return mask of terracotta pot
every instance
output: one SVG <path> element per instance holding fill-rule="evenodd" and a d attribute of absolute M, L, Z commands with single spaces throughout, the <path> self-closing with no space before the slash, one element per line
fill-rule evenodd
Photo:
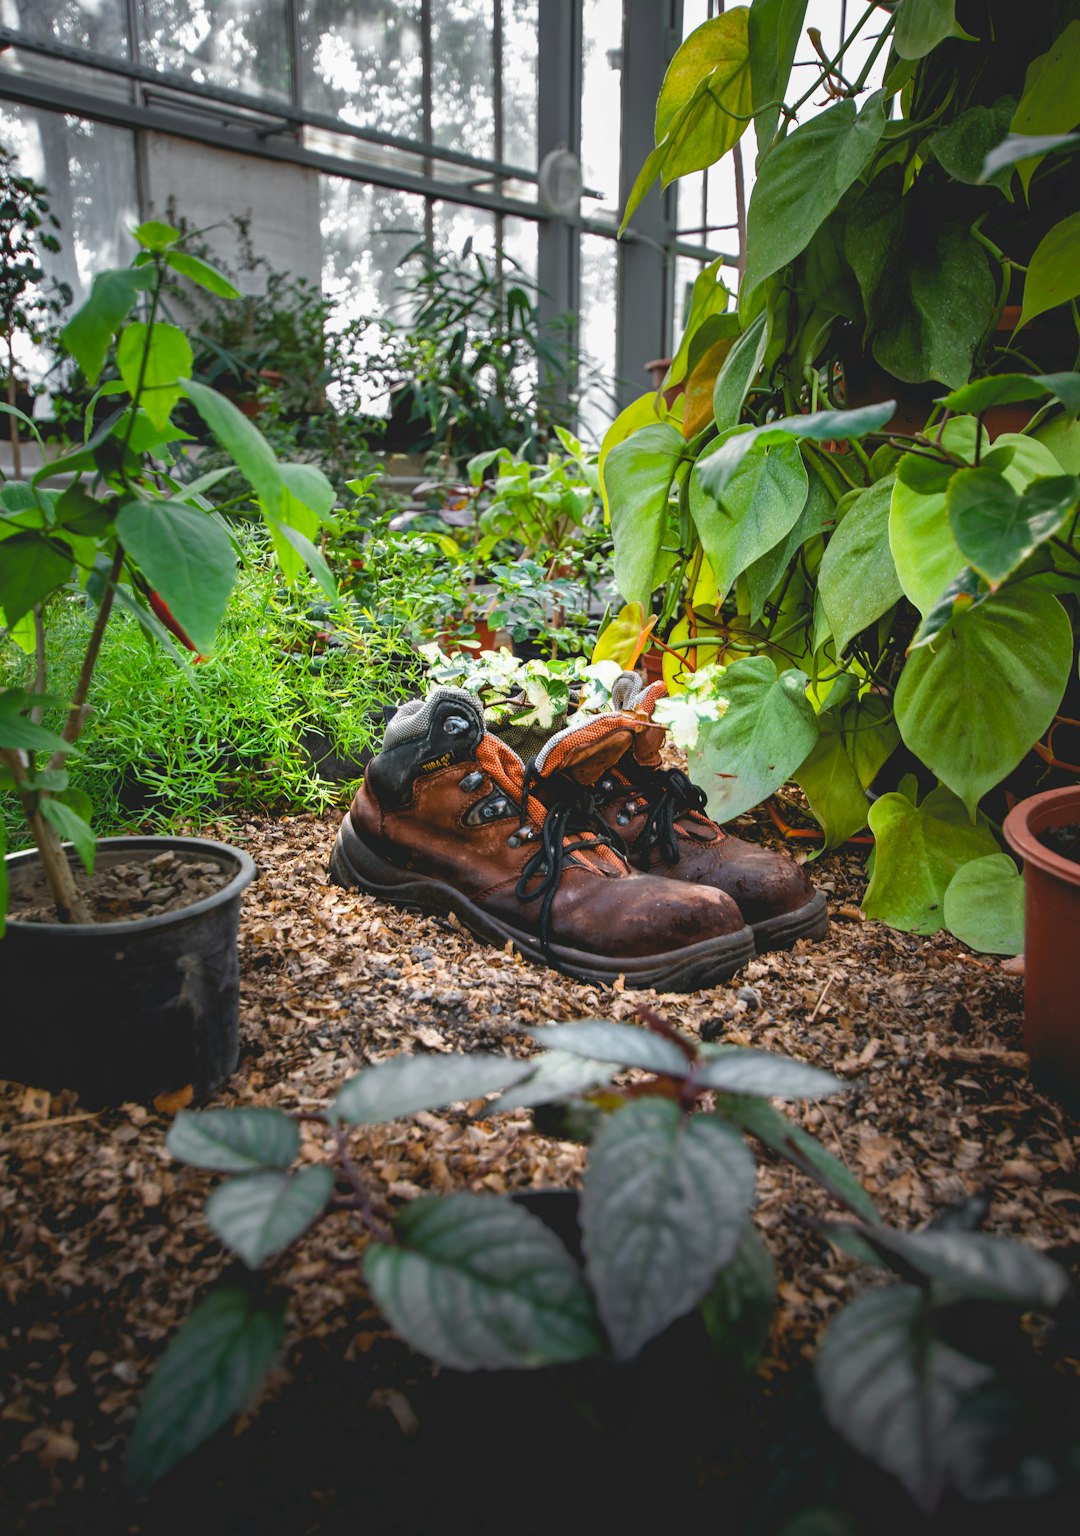
<path fill-rule="evenodd" d="M 648 361 L 643 365 L 645 370 L 650 376 L 653 390 L 659 390 L 672 362 L 672 358 L 661 358 Z M 674 402 L 685 391 L 685 380 L 664 391 L 665 402 L 670 409 Z"/>
<path fill-rule="evenodd" d="M 1003 831 L 1010 846 L 1024 861 L 1026 904 L 1025 929 L 1025 1044 L 1035 1070 L 1064 1098 L 1080 1103 L 1080 989 L 1077 978 L 1077 961 L 1080 954 L 1080 865 L 1047 848 L 1038 838 L 1045 829 L 1080 823 L 1080 785 L 1042 792 L 1018 803 L 1004 820 Z"/>
<path fill-rule="evenodd" d="M 638 668 L 644 674 L 647 684 L 651 685 L 663 679 L 663 668 L 664 652 L 655 648 L 644 652 L 639 659 Z"/>
<path fill-rule="evenodd" d="M 460 638 L 460 620 L 447 619 L 447 628 L 437 638 L 441 648 L 448 656 L 465 650 L 474 651 L 494 651 L 507 643 L 505 632 L 493 630 L 485 619 L 479 618 L 472 620 L 472 633 L 466 637 L 472 643 L 466 644 Z"/>

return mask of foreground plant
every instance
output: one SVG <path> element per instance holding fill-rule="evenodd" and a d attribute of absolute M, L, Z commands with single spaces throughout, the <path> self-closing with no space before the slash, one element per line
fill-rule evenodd
<path fill-rule="evenodd" d="M 919 1234 L 883 1226 L 865 1189 L 838 1160 L 769 1100 L 830 1096 L 846 1086 L 828 1073 L 772 1052 L 698 1043 L 643 1008 L 647 1028 L 597 1019 L 530 1030 L 545 1050 L 526 1061 L 480 1053 L 393 1057 L 348 1079 L 320 1120 L 333 1145 L 327 1164 L 301 1165 L 298 1118 L 268 1108 L 180 1112 L 165 1144 L 182 1162 L 228 1175 L 205 1204 L 208 1224 L 250 1271 L 273 1265 L 316 1223 L 347 1216 L 365 1242 L 363 1279 L 385 1317 L 408 1345 L 457 1370 L 531 1369 L 595 1357 L 627 1363 L 677 1319 L 699 1307 L 709 1348 L 718 1363 L 752 1370 L 767 1334 L 776 1294 L 772 1260 L 751 1219 L 756 1161 L 746 1138 L 815 1179 L 854 1218 L 823 1229 L 845 1252 L 899 1272 L 905 1284 L 860 1296 L 833 1319 L 817 1366 L 826 1412 L 841 1434 L 900 1480 L 920 1506 L 933 1509 L 949 1486 L 975 1499 L 1045 1491 L 1068 1473 L 1068 1424 L 1055 1457 L 1032 1463 L 1017 1418 L 1048 1382 L 1036 1361 L 1016 1370 L 1021 1313 L 1058 1313 L 1069 1296 L 1069 1279 L 1056 1263 L 1020 1244 L 959 1230 L 956 1217 Z M 492 1094 L 483 1115 L 530 1106 L 547 1133 L 593 1141 L 578 1204 L 583 1253 L 580 1264 L 541 1219 L 511 1198 L 458 1192 L 393 1206 L 352 1158 L 351 1131 Z M 130 1446 L 129 1472 L 137 1487 L 153 1483 L 248 1404 L 283 1347 L 288 1298 L 259 1274 L 211 1292 L 166 1349 L 145 1397 Z"/>
<path fill-rule="evenodd" d="M 191 438 L 172 418 L 183 400 L 195 409 L 246 480 L 287 578 L 308 567 L 331 599 L 336 596 L 332 575 L 313 541 L 332 510 L 335 492 L 323 475 L 307 464 L 280 464 L 261 435 L 228 400 L 191 378 L 192 348 L 183 330 L 158 318 L 163 289 L 179 276 L 222 296 L 236 293 L 216 269 L 182 249 L 177 229 L 151 221 L 133 231 L 141 249 L 129 268 L 97 274 L 88 299 L 64 327 L 59 340 L 93 384 L 114 352 L 119 378 L 102 386 L 87 409 L 84 443 L 41 467 L 28 482 L 10 481 L 0 489 L 0 625 L 25 655 L 26 685 L 0 689 L 0 791 L 14 793 L 23 808 L 60 921 L 93 920 L 61 842 L 70 841 L 88 874 L 93 871 L 94 847 L 87 795 L 71 786 L 66 768 L 92 706 L 91 685 L 108 619 L 116 604 L 133 615 L 152 639 L 166 647 L 181 667 L 209 652 L 235 580 L 237 559 L 233 536 L 205 495 L 229 470 L 184 483 L 176 474 L 174 448 Z M 49 605 L 71 600 L 91 603 L 97 611 L 71 698 L 58 700 L 49 693 L 44 637 Z M 66 707 L 66 720 L 58 734 L 42 727 L 42 712 L 49 707 Z M 0 860 L 0 924 L 7 904 L 6 876 Z"/>

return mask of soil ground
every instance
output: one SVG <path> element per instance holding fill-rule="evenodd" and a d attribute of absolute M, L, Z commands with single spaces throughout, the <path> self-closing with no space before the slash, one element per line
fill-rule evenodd
<path fill-rule="evenodd" d="M 481 1379 L 438 1374 L 394 1339 L 368 1300 L 358 1271 L 359 1240 L 344 1218 L 325 1224 L 291 1251 L 274 1276 L 293 1288 L 287 1348 L 258 1404 L 172 1473 L 146 1503 L 136 1503 L 123 1487 L 123 1453 L 142 1389 L 175 1328 L 231 1262 L 201 1214 L 215 1177 L 175 1164 L 164 1149 L 169 1109 L 132 1104 L 90 1113 L 71 1094 L 0 1082 L 0 1529 L 39 1536 L 168 1536 L 198 1528 L 217 1536 L 548 1529 L 552 1506 L 578 1480 L 563 1532 L 612 1523 L 645 1530 L 654 1503 L 667 1525 L 738 1533 L 781 1529 L 785 1487 L 803 1481 L 802 1503 L 823 1504 L 860 1473 L 831 1443 L 810 1395 L 807 1364 L 824 1321 L 867 1275 L 836 1255 L 812 1224 L 830 1209 L 817 1187 L 767 1155 L 760 1163 L 755 1219 L 779 1268 L 779 1306 L 759 1374 L 746 1392 L 709 1407 L 689 1374 L 649 1378 L 613 1461 L 580 1418 L 567 1430 L 566 1391 L 546 1383 L 524 1403 Z M 1080 1124 L 1030 1078 L 1021 1045 L 1022 980 L 947 936 L 904 936 L 860 917 L 865 854 L 836 853 L 816 867 L 834 919 L 826 940 L 757 958 L 727 985 L 688 995 L 603 991 L 480 946 L 453 921 L 408 914 L 324 883 L 338 817 L 250 821 L 199 829 L 249 849 L 260 872 L 244 899 L 241 936 L 242 1040 L 239 1069 L 211 1103 L 318 1110 L 357 1067 L 401 1050 L 530 1052 L 529 1025 L 593 1016 L 625 1019 L 644 1000 L 689 1034 L 782 1051 L 840 1074 L 850 1092 L 792 1112 L 865 1182 L 886 1220 L 913 1227 L 980 1191 L 990 1200 L 986 1231 L 1019 1236 L 1076 1268 L 1080 1257 Z M 537 1134 L 526 1111 L 478 1121 L 473 1106 L 356 1133 L 355 1161 L 396 1200 L 433 1190 L 507 1191 L 574 1184 L 585 1160 L 582 1147 Z M 881 1482 L 881 1532 L 924 1528 L 893 1482 Z M 686 1488 L 665 1483 L 673 1436 L 695 1447 Z M 308 1122 L 303 1155 L 321 1157 L 321 1127 Z M 809 1430 L 791 1431 L 795 1403 L 810 1401 Z M 1020 1530 L 1021 1525 L 979 1516 L 978 1530 Z M 773 838 L 760 814 L 743 835 Z M 812 1530 L 853 1536 L 856 1527 L 831 1523 Z M 954 1512 L 939 1529 L 968 1529 Z"/>

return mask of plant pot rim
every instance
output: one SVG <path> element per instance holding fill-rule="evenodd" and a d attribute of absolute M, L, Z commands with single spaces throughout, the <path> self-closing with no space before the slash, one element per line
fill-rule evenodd
<path fill-rule="evenodd" d="M 1080 786 L 1067 785 L 1061 788 L 1042 792 L 1019 801 L 1005 818 L 1002 829 L 1007 842 L 1015 853 L 1044 873 L 1053 875 L 1070 884 L 1080 887 L 1080 865 L 1054 852 L 1040 841 L 1038 834 L 1048 828 L 1063 826 L 1080 819 Z"/>
<path fill-rule="evenodd" d="M 236 863 L 238 867 L 232 878 L 225 886 L 189 905 L 151 916 L 112 922 L 78 923 L 32 922 L 8 916 L 6 926 L 17 931 L 61 934 L 76 937 L 89 936 L 142 934 L 195 917 L 239 895 L 256 876 L 257 870 L 254 860 L 246 851 L 215 840 L 195 837 L 165 835 L 133 836 L 100 837 L 97 841 L 97 851 L 113 851 L 135 855 L 144 852 L 160 853 L 173 849 Z M 37 848 L 6 854 L 5 861 L 9 870 L 40 861 Z M 64 843 L 63 848 L 70 860 L 75 857 L 71 843 Z"/>

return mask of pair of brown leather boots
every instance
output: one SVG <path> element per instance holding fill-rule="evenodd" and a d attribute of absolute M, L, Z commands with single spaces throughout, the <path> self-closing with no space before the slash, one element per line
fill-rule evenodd
<path fill-rule="evenodd" d="M 333 881 L 412 908 L 454 914 L 477 936 L 502 948 L 509 941 L 526 957 L 581 980 L 666 990 L 694 990 L 727 978 L 757 951 L 823 936 L 829 924 L 825 900 L 792 859 L 727 834 L 705 815 L 705 796 L 681 772 L 660 766 L 664 729 L 651 721 L 663 683 L 646 689 L 630 674 L 614 696 L 624 707 L 569 723 L 548 738 L 528 763 L 485 726 L 482 706 L 474 694 L 446 687 L 397 710 L 340 829 L 329 866 Z"/>

